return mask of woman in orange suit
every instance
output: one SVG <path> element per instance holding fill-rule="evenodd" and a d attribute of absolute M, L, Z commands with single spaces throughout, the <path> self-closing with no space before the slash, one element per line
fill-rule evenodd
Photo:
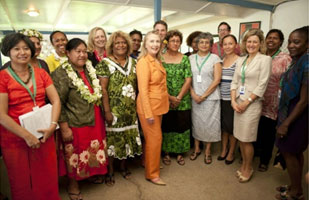
<path fill-rule="evenodd" d="M 144 39 L 140 56 L 136 67 L 139 92 L 137 99 L 137 111 L 143 131 L 145 138 L 146 145 L 145 146 L 145 175 L 146 179 L 157 185 L 165 185 L 167 184 L 160 179 L 160 160 L 162 137 L 161 125 L 162 115 L 168 112 L 169 108 L 169 104 L 166 80 L 166 72 L 162 65 L 160 58 L 160 54 L 161 44 L 159 35 L 153 31 L 147 33 Z"/>

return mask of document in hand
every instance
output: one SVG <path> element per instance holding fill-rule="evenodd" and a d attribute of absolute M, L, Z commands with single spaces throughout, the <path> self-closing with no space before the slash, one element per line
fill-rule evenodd
<path fill-rule="evenodd" d="M 38 132 L 37 131 L 37 130 L 50 128 L 49 127 L 51 123 L 52 107 L 52 105 L 51 104 L 47 104 L 37 109 L 34 109 L 34 111 L 29 112 L 23 115 L 19 116 L 19 120 L 22 127 L 23 127 L 39 139 L 43 137 L 43 134 Z"/>

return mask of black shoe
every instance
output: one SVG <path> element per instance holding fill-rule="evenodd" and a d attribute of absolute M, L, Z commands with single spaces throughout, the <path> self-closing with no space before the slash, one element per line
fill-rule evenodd
<path fill-rule="evenodd" d="M 228 154 L 228 150 L 223 158 L 221 155 L 217 157 L 218 162 L 219 161 L 221 161 L 225 160 Z"/>
<path fill-rule="evenodd" d="M 234 158 L 233 160 L 227 160 L 226 158 L 225 163 L 227 165 L 229 165 L 233 163 L 234 162 Z"/>

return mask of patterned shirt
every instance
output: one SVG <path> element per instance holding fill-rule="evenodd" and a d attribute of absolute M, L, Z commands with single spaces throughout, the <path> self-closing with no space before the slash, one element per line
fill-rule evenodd
<path fill-rule="evenodd" d="M 236 61 L 233 65 L 228 68 L 223 68 L 222 66 L 222 75 L 220 87 L 221 95 L 221 99 L 224 100 L 229 101 L 231 100 L 230 89 L 231 84 L 235 70 L 236 66 Z"/>
<path fill-rule="evenodd" d="M 291 62 L 291 57 L 286 53 L 280 52 L 272 61 L 272 71 L 268 84 L 267 88 L 264 94 L 264 98 L 262 110 L 262 115 L 271 119 L 276 120 L 277 118 L 278 106 L 279 102 L 278 93 L 280 85 L 280 80 L 282 76 L 283 73 L 287 70 L 289 65 Z"/>

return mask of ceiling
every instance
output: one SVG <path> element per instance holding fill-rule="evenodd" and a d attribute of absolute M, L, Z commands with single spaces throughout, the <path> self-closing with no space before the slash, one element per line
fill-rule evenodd
<path fill-rule="evenodd" d="M 70 32 L 87 32 L 92 28 L 96 26 L 101 26 L 110 33 L 116 30 L 130 31 L 135 28 L 144 32 L 151 30 L 154 20 L 154 0 L 0 0 L 0 30 L 19 30 L 25 28 L 34 28 L 41 31 L 47 31 L 60 30 Z M 256 9 L 243 7 L 243 5 L 269 5 L 274 6 L 285 1 L 283 0 L 220 0 L 162 0 L 162 11 L 161 16 L 168 24 L 170 28 L 177 28 L 181 26 L 190 24 L 200 20 L 214 20 L 219 17 L 226 16 L 224 17 L 241 18 L 257 10 Z M 30 8 L 37 8 L 41 14 L 37 17 L 31 17 L 26 14 L 26 10 Z"/>

